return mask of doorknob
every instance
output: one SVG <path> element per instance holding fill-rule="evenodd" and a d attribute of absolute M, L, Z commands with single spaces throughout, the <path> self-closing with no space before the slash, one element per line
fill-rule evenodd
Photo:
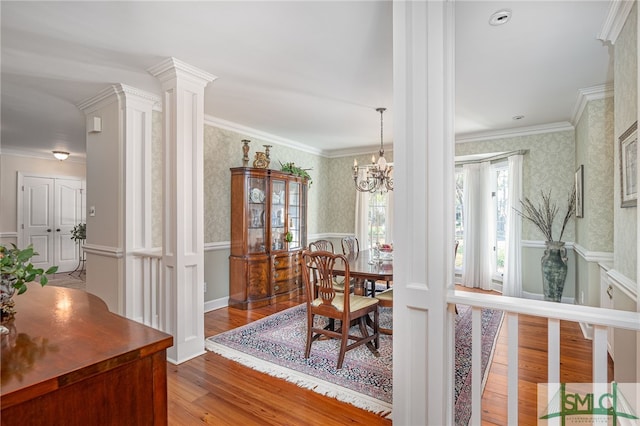
<path fill-rule="evenodd" d="M 58 232 L 62 231 L 58 228 L 58 229 L 55 230 Z"/>
<path fill-rule="evenodd" d="M 47 229 L 47 232 L 51 232 L 51 229 Z"/>

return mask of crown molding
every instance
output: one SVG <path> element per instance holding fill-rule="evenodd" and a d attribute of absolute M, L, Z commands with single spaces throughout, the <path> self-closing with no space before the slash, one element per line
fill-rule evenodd
<path fill-rule="evenodd" d="M 255 138 L 265 142 L 272 143 L 309 153 L 315 155 L 326 156 L 324 151 L 310 147 L 299 142 L 284 138 L 243 125 L 216 117 L 208 115 L 204 115 L 204 124 L 242 134 L 250 138 Z"/>
<path fill-rule="evenodd" d="M 94 96 L 82 101 L 76 105 L 80 110 L 88 114 L 117 101 L 120 95 L 136 97 L 144 101 L 147 101 L 153 104 L 154 108 L 162 103 L 160 96 L 154 94 L 125 84 L 117 83 L 119 84 L 113 84 L 107 87 Z"/>
<path fill-rule="evenodd" d="M 36 158 L 51 161 L 59 162 L 60 160 L 53 158 L 52 151 L 48 151 L 37 149 L 20 149 L 4 148 L 0 150 L 0 155 L 14 156 L 21 157 Z M 71 152 L 70 155 L 64 162 L 69 162 L 73 163 L 86 164 L 86 153 L 79 154 Z"/>
<path fill-rule="evenodd" d="M 600 33 L 597 37 L 597 39 L 614 44 L 618 37 L 635 2 L 636 1 L 622 0 L 611 0 L 609 10 L 604 22 Z"/>
<path fill-rule="evenodd" d="M 556 132 L 565 131 L 574 131 L 575 129 L 571 123 L 564 121 L 566 122 L 560 122 L 541 125 L 494 131 L 473 133 L 462 135 L 456 138 L 456 143 L 466 143 L 505 138 L 517 137 Z"/>
<path fill-rule="evenodd" d="M 610 82 L 605 84 L 591 87 L 578 90 L 578 94 L 576 103 L 572 117 L 573 117 L 571 122 L 575 128 L 580 119 L 588 102 L 601 99 L 609 98 L 614 96 L 614 86 Z"/>
<path fill-rule="evenodd" d="M 157 78 L 163 83 L 174 78 L 185 78 L 199 84 L 205 85 L 218 78 L 216 76 L 173 57 L 169 57 L 158 64 L 146 69 L 150 74 Z"/>

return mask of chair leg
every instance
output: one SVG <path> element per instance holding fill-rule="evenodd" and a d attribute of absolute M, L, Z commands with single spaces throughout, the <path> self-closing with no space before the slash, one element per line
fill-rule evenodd
<path fill-rule="evenodd" d="M 379 334 L 380 336 L 379 329 L 379 312 L 377 308 L 374 312 L 374 332 L 376 336 L 374 343 L 376 349 L 379 349 L 380 345 L 379 340 Z"/>
<path fill-rule="evenodd" d="M 310 313 L 308 313 L 307 318 L 307 336 L 305 354 L 305 359 L 309 358 L 310 354 L 312 339 L 312 332 L 314 315 Z"/>
<path fill-rule="evenodd" d="M 341 344 L 340 349 L 337 366 L 337 369 L 341 369 L 342 367 L 348 342 L 349 330 L 350 325 L 350 321 L 342 321 L 341 334 L 342 332 L 341 339 Z"/>

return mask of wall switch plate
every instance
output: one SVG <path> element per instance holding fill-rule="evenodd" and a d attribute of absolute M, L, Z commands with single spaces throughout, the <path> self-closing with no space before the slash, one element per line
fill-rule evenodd
<path fill-rule="evenodd" d="M 89 209 L 89 216 L 94 217 L 96 213 L 95 206 L 91 206 Z"/>

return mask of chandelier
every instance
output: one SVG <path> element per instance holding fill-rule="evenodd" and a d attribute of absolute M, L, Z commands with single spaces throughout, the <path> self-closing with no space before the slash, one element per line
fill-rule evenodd
<path fill-rule="evenodd" d="M 393 189 L 393 166 L 388 165 L 384 157 L 383 140 L 383 114 L 386 108 L 377 108 L 376 111 L 380 112 L 380 124 L 381 122 L 379 156 L 377 162 L 372 154 L 371 164 L 359 167 L 356 159 L 354 159 L 353 170 L 353 178 L 357 190 L 361 192 L 369 192 L 374 193 L 378 191 L 385 192 Z M 359 169 L 365 169 L 365 175 L 360 177 Z"/>

